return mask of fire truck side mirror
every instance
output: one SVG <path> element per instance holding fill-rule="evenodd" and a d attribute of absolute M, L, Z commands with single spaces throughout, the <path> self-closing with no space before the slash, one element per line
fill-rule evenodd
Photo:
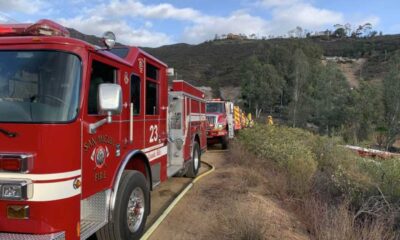
<path fill-rule="evenodd" d="M 117 84 L 104 83 L 99 85 L 98 94 L 98 100 L 99 105 L 98 107 L 100 116 L 101 115 L 107 115 L 107 116 L 120 114 L 122 111 L 122 91 L 121 86 Z"/>
<path fill-rule="evenodd" d="M 96 129 L 107 123 L 112 123 L 112 115 L 119 115 L 122 111 L 122 90 L 120 85 L 116 84 L 105 83 L 99 85 L 98 92 L 98 109 L 100 115 L 105 115 L 107 117 L 95 123 L 89 124 L 89 133 L 92 134 L 96 133 Z"/>

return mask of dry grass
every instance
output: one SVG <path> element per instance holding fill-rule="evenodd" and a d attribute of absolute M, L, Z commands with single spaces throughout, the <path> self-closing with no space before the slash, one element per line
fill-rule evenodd
<path fill-rule="evenodd" d="M 304 201 L 303 208 L 298 211 L 298 215 L 301 215 L 309 230 L 316 240 L 368 240 L 372 239 L 387 240 L 393 240 L 397 239 L 395 233 L 388 228 L 389 224 L 384 220 L 377 219 L 360 222 L 355 221 L 355 216 L 349 209 L 349 204 L 345 202 L 337 206 L 332 206 L 315 198 L 311 198 L 306 201 Z"/>
<path fill-rule="evenodd" d="M 232 202 L 226 205 L 231 207 L 230 208 L 226 208 L 216 214 L 216 218 L 218 222 L 218 226 L 214 226 L 212 231 L 214 236 L 220 236 L 220 239 L 245 240 L 262 240 L 267 239 L 266 236 L 267 231 L 265 221 L 265 215 L 263 211 L 257 207 L 253 207 L 249 209 L 244 207 L 237 203 Z"/>
<path fill-rule="evenodd" d="M 257 170 L 253 169 L 245 169 L 245 170 L 241 172 L 241 177 L 242 183 L 245 187 L 250 188 L 254 188 L 260 186 L 260 185 L 263 181 L 263 177 Z"/>
<path fill-rule="evenodd" d="M 227 157 L 226 160 L 226 164 L 231 164 L 243 167 L 252 167 L 253 163 L 255 162 L 253 156 L 248 154 L 249 153 L 242 144 L 241 144 L 236 141 L 232 141 L 230 144 L 229 155 L 228 159 Z"/>

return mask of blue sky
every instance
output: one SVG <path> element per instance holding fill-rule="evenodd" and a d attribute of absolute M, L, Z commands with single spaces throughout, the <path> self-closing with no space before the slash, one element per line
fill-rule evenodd
<path fill-rule="evenodd" d="M 372 23 L 373 28 L 386 34 L 400 33 L 400 24 L 397 17 L 400 6 L 400 2 L 393 0 L 380 1 L 376 0 L 363 1 L 357 0 L 255 0 L 173 0 L 166 1 L 144 0 L 36 0 L 0 0 L 0 22 L 33 22 L 43 18 L 52 19 L 68 27 L 72 27 L 84 33 L 101 36 L 103 32 L 110 30 L 116 33 L 118 41 L 132 45 L 156 47 L 158 46 L 183 42 L 195 44 L 214 38 L 215 34 L 242 33 L 249 35 L 255 33 L 258 37 L 284 35 L 297 26 L 312 31 L 320 31 L 328 28 L 333 29 L 333 25 L 337 23 L 351 23 L 354 27 L 367 22 Z"/>

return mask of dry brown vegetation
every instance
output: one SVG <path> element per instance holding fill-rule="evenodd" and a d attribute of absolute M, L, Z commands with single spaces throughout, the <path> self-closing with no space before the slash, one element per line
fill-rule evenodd
<path fill-rule="evenodd" d="M 268 130 L 259 128 L 251 131 L 251 135 L 246 132 L 232 146 L 230 156 L 231 161 L 238 166 L 247 169 L 243 174 L 247 174 L 246 181 L 253 182 L 265 182 L 263 186 L 266 192 L 274 195 L 280 200 L 301 219 L 313 239 L 330 240 L 345 240 L 372 239 L 393 240 L 399 238 L 397 227 L 399 212 L 397 201 L 397 178 L 399 170 L 396 162 L 389 162 L 380 164 L 367 162 L 354 158 L 353 154 L 336 147 L 335 143 L 302 131 L 283 128 Z M 391 180 L 380 180 L 387 178 Z"/>

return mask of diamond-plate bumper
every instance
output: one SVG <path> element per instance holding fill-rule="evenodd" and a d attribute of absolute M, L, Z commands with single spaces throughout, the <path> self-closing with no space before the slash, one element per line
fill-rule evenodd
<path fill-rule="evenodd" d="M 25 234 L 5 233 L 0 233 L 0 239 L 3 240 L 65 240 L 65 233 L 63 232 L 58 232 L 60 233 L 56 233 L 41 235 Z"/>

